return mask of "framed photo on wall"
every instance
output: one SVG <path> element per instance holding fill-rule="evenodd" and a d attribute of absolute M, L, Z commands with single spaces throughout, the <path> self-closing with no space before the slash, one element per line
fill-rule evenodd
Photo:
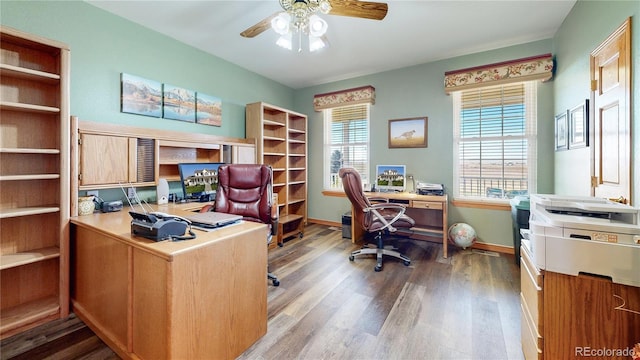
<path fill-rule="evenodd" d="M 196 118 L 196 92 L 172 85 L 164 84 L 163 99 L 163 118 L 190 122 L 194 123 Z"/>
<path fill-rule="evenodd" d="M 568 149 L 568 132 L 567 125 L 568 127 L 567 116 L 568 112 L 564 112 L 555 116 L 555 151 L 560 151 Z"/>
<path fill-rule="evenodd" d="M 216 97 L 196 92 L 196 123 L 217 126 L 222 126 L 222 103 L 221 99 Z"/>
<path fill-rule="evenodd" d="M 569 149 L 580 148 L 589 146 L 588 142 L 589 140 L 589 119 L 588 115 L 589 101 L 587 98 L 584 103 L 577 106 L 569 110 L 569 143 L 568 145 Z"/>
<path fill-rule="evenodd" d="M 147 79 L 129 74 L 121 73 L 121 112 L 147 116 L 158 117 L 162 117 L 162 85 L 160 82 Z"/>
<path fill-rule="evenodd" d="M 388 143 L 388 148 L 412 148 L 427 147 L 427 117 L 415 117 L 417 118 L 412 118 L 389 120 Z"/>

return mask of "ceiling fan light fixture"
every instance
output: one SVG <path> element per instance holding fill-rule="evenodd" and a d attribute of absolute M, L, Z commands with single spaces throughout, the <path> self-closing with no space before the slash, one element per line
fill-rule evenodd
<path fill-rule="evenodd" d="M 288 50 L 292 50 L 292 34 L 293 33 L 289 32 L 288 33 L 282 34 L 276 42 L 276 46 L 277 45 L 284 48 Z"/>
<path fill-rule="evenodd" d="M 312 52 L 317 51 L 325 47 L 326 45 L 325 41 L 320 37 L 316 37 L 311 35 L 309 37 L 309 51 Z"/>
<path fill-rule="evenodd" d="M 308 23 L 308 27 L 309 35 L 315 37 L 320 37 L 325 34 L 328 28 L 328 24 L 325 20 L 314 14 L 309 17 Z"/>
<path fill-rule="evenodd" d="M 271 26 L 274 31 L 280 35 L 284 35 L 290 32 L 291 17 L 287 12 L 282 12 L 275 17 L 271 21 Z"/>
<path fill-rule="evenodd" d="M 331 10 L 332 8 L 329 0 L 320 0 L 319 3 L 319 10 L 324 14 L 328 14 Z"/>

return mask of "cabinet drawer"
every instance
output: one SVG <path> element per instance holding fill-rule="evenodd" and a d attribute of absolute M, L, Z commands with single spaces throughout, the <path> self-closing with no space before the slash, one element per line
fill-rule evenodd
<path fill-rule="evenodd" d="M 528 311 L 524 302 L 522 302 L 521 307 L 521 345 L 524 356 L 526 360 L 535 360 L 533 359 L 542 360 L 543 358 L 543 339 L 535 328 L 532 322 Z"/>
<path fill-rule="evenodd" d="M 431 209 L 440 210 L 444 207 L 442 202 L 422 201 L 417 201 L 413 200 L 412 203 L 411 207 L 416 208 Z"/>
<path fill-rule="evenodd" d="M 522 301 L 527 309 L 529 310 L 533 323 L 536 329 L 541 329 L 541 321 L 543 314 L 543 291 L 542 287 L 538 281 L 541 281 L 541 276 L 535 276 L 535 269 L 531 271 L 530 265 L 525 261 L 526 257 L 522 257 L 521 266 L 521 295 Z"/>
<path fill-rule="evenodd" d="M 536 286 L 542 287 L 543 281 L 543 277 L 541 271 L 535 266 L 530 254 L 529 250 L 523 246 L 521 246 L 521 252 L 520 250 L 521 257 L 521 261 L 527 268 L 533 279 Z"/>

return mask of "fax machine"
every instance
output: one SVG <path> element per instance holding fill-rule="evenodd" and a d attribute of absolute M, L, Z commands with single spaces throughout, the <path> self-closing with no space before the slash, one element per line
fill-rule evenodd
<path fill-rule="evenodd" d="M 609 277 L 616 283 L 640 287 L 640 209 L 608 200 L 591 197 L 579 197 L 535 194 L 530 197 L 531 210 L 528 240 L 523 240 L 523 244 L 531 255 L 537 267 L 549 271 L 577 276 L 580 272 Z"/>

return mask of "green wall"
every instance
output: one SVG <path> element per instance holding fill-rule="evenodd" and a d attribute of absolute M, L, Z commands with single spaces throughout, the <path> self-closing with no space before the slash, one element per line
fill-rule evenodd
<path fill-rule="evenodd" d="M 309 114 L 309 218 L 339 222 L 341 214 L 350 209 L 347 199 L 322 196 L 322 116 L 311 108 L 314 94 L 371 84 L 376 88 L 376 104 L 372 106 L 371 164 L 404 162 L 416 179 L 444 183 L 450 193 L 452 182 L 452 98 L 444 94 L 443 79 L 445 71 L 552 52 L 558 61 L 553 81 L 538 86 L 538 141 L 538 192 L 585 193 L 583 179 L 588 169 L 588 153 L 586 149 L 557 153 L 553 152 L 553 115 L 562 109 L 573 106 L 588 96 L 589 52 L 628 17 L 640 13 L 640 4 L 636 1 L 578 1 L 554 38 L 380 73 L 298 90 L 294 90 L 223 60 L 79 1 L 4 1 L 0 2 L 0 23 L 28 32 L 68 43 L 71 49 L 71 113 L 86 120 L 237 137 L 244 137 L 244 104 L 261 101 Z M 220 97 L 223 102 L 223 127 L 216 127 L 119 113 L 120 75 L 123 71 L 128 73 Z M 481 241 L 506 246 L 512 245 L 511 216 L 508 211 L 492 211 L 450 206 L 450 222 L 467 222 L 476 228 Z M 387 120 L 415 116 L 428 116 L 428 147 L 421 149 L 387 149 Z M 640 88 L 639 61 L 640 25 L 633 28 L 634 89 Z M 633 94 L 633 118 L 640 122 L 639 92 Z M 634 139 L 639 136 L 640 126 L 634 125 Z M 634 174 L 638 174 L 640 169 L 634 161 Z M 638 188 L 638 176 L 634 176 L 634 188 Z M 415 46 L 429 46 L 425 40 Z M 634 151 L 640 150 L 640 145 L 635 141 Z"/>
<path fill-rule="evenodd" d="M 640 1 L 585 1 L 579 0 L 553 38 L 522 45 L 504 48 L 331 83 L 305 89 L 295 94 L 295 108 L 309 115 L 310 133 L 322 133 L 322 114 L 313 111 L 311 101 L 314 94 L 328 92 L 365 85 L 373 85 L 376 89 L 376 102 L 371 111 L 371 152 L 372 164 L 403 162 L 417 179 L 444 183 L 449 190 L 452 185 L 452 99 L 444 94 L 443 78 L 446 71 L 552 52 L 556 60 L 554 80 L 538 85 L 538 193 L 552 193 L 578 195 L 589 195 L 589 149 L 580 149 L 554 153 L 554 114 L 578 104 L 589 96 L 589 53 L 626 19 L 640 13 Z M 494 211 L 450 206 L 449 223 L 467 222 L 475 228 L 481 241 L 506 246 L 513 245 L 511 213 L 506 211 Z M 345 198 L 327 197 L 322 195 L 322 137 L 311 137 L 310 144 L 310 176 L 309 211 L 309 217 L 340 222 L 340 215 L 350 208 Z M 428 149 L 387 149 L 387 120 L 424 115 L 429 116 L 428 129 Z M 640 25 L 632 25 L 633 89 L 640 89 Z M 632 111 L 634 139 L 640 139 L 640 91 L 633 92 Z M 634 189 L 640 189 L 640 163 L 633 161 Z M 640 149 L 640 142 L 634 141 L 633 150 L 636 154 Z M 634 190 L 634 203 L 638 204 L 638 191 Z"/>
<path fill-rule="evenodd" d="M 578 1 L 555 36 L 553 43 L 553 52 L 558 62 L 558 73 L 554 82 L 554 90 L 555 96 L 554 115 L 574 107 L 590 97 L 590 53 L 629 17 L 633 17 L 631 23 L 632 57 L 632 96 L 632 123 L 633 139 L 632 156 L 640 151 L 640 111 L 640 24 L 637 19 L 640 14 L 640 1 Z M 555 179 L 554 186 L 557 193 L 561 194 L 590 196 L 590 148 L 583 148 L 555 153 Z M 640 199 L 638 192 L 640 188 L 640 164 L 634 157 L 632 169 L 633 186 L 632 203 L 638 207 Z"/>
<path fill-rule="evenodd" d="M 245 138 L 245 104 L 258 101 L 264 101 L 287 108 L 292 108 L 292 89 L 223 60 L 107 12 L 81 1 L 11 1 L 1 0 L 0 5 L 0 22 L 7 26 L 67 43 L 71 50 L 71 114 L 85 120 L 218 135 Z M 120 75 L 124 72 L 222 98 L 223 124 L 219 127 L 120 113 Z"/>
<path fill-rule="evenodd" d="M 320 134 L 324 130 L 322 113 L 313 111 L 312 102 L 314 94 L 329 92 L 358 86 L 371 85 L 376 88 L 376 100 L 371 109 L 371 173 L 375 164 L 406 164 L 408 173 L 421 180 L 436 183 L 443 183 L 450 195 L 453 182 L 453 125 L 453 111 L 452 98 L 444 93 L 444 73 L 447 71 L 552 52 L 550 39 L 467 56 L 463 56 L 308 88 L 296 93 L 295 104 L 298 110 L 309 115 L 309 134 Z M 329 197 L 322 195 L 323 139 L 313 135 L 309 141 L 309 175 L 310 188 L 309 195 L 309 217 L 340 222 L 340 216 L 350 208 L 347 198 Z M 457 207 L 449 205 L 449 223 L 466 222 L 473 226 L 482 242 L 511 246 L 513 242 L 511 218 L 511 212 Z M 428 148 L 388 149 L 388 119 L 428 116 Z M 543 120 L 552 118 L 553 102 L 553 84 L 549 82 L 538 84 L 538 96 L 539 140 L 539 159 L 553 156 L 553 123 Z M 538 192 L 551 192 L 553 183 L 552 174 L 553 166 L 552 162 L 540 160 L 538 164 Z"/>

